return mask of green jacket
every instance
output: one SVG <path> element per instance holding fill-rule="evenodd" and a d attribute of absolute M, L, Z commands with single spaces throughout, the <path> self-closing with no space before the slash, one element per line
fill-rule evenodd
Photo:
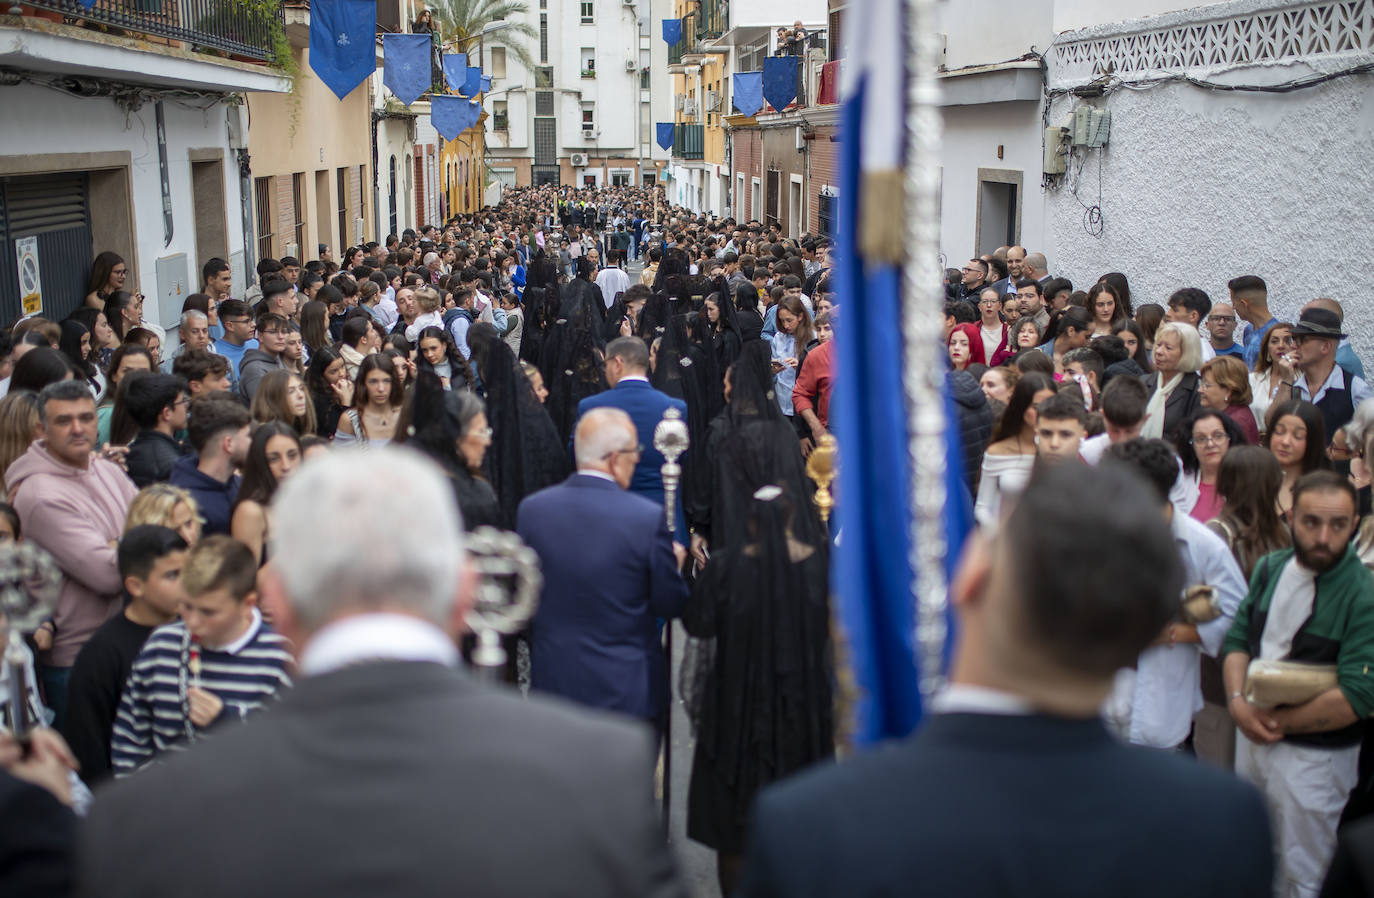
<path fill-rule="evenodd" d="M 1308 745 L 1334 747 L 1359 743 L 1363 732 L 1363 720 L 1374 714 L 1374 579 L 1351 546 L 1334 567 L 1316 577 L 1316 596 L 1312 613 L 1295 634 L 1287 660 L 1336 665 L 1339 687 L 1360 720 L 1341 730 L 1284 737 L 1287 741 Z M 1291 547 L 1268 554 L 1256 564 L 1248 592 L 1223 643 L 1223 655 L 1238 651 L 1257 658 L 1276 583 L 1295 550 Z"/>

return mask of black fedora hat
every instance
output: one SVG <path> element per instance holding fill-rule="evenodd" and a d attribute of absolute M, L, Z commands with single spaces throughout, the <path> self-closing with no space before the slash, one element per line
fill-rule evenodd
<path fill-rule="evenodd" d="M 1293 329 L 1293 335 L 1297 337 L 1310 336 L 1334 339 L 1344 339 L 1347 335 L 1341 331 L 1341 324 L 1340 317 L 1334 312 L 1320 308 L 1312 308 L 1302 312 L 1297 323 Z"/>

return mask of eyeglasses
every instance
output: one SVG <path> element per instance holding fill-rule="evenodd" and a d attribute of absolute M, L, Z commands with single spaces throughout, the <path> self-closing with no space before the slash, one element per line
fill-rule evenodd
<path fill-rule="evenodd" d="M 239 325 L 244 324 L 252 324 L 253 322 L 251 318 L 245 318 L 227 319 L 227 318 L 222 321 L 223 324 Z"/>
<path fill-rule="evenodd" d="M 1209 317 L 1209 321 L 1217 323 L 1235 323 L 1237 319 L 1235 316 L 1221 316 L 1213 315 Z"/>
<path fill-rule="evenodd" d="M 1189 442 L 1195 446 L 1217 446 L 1229 443 L 1229 437 L 1224 434 L 1217 434 L 1208 436 L 1196 437 Z"/>
<path fill-rule="evenodd" d="M 642 456 L 644 449 L 643 444 L 638 444 L 632 447 L 612 451 L 603 456 L 603 460 L 608 460 L 619 454 L 625 454 L 637 456 Z"/>
<path fill-rule="evenodd" d="M 469 435 L 481 439 L 490 439 L 493 435 L 493 430 L 490 426 L 470 431 Z"/>

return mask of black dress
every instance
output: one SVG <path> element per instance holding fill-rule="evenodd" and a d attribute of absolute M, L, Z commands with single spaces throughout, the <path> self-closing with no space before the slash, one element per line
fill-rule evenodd
<path fill-rule="evenodd" d="M 683 621 L 690 636 L 714 639 L 713 662 L 701 678 L 695 752 L 688 796 L 687 833 L 690 838 L 725 853 L 737 854 L 743 851 L 749 808 L 758 790 L 812 764 L 833 757 L 834 736 L 831 690 L 826 546 L 792 543 L 765 549 L 758 543 L 713 554 L 697 581 Z"/>
<path fill-rule="evenodd" d="M 468 532 L 482 526 L 503 527 L 501 507 L 495 492 L 489 483 L 473 475 L 464 469 L 456 467 L 450 470 L 455 495 L 461 513 L 464 530 Z"/>

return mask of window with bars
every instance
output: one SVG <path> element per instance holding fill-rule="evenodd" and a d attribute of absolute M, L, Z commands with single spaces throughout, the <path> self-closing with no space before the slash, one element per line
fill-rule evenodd
<path fill-rule="evenodd" d="M 757 72 L 763 69 L 763 60 L 767 54 L 767 41 L 759 44 L 741 49 L 739 56 L 739 72 Z"/>
<path fill-rule="evenodd" d="M 349 191 L 348 176 L 348 169 L 340 166 L 336 171 L 336 181 L 337 211 L 339 231 L 339 241 L 341 245 L 348 245 L 352 244 L 347 212 Z"/>
<path fill-rule="evenodd" d="M 293 173 L 293 177 L 294 239 L 297 256 L 305 256 L 306 231 L 305 212 L 305 173 Z"/>
<path fill-rule="evenodd" d="M 261 177 L 254 180 L 254 196 L 257 215 L 257 253 L 259 259 L 274 257 L 273 242 L 274 236 L 273 221 L 275 216 L 274 203 L 274 182 L 272 177 Z"/>
<path fill-rule="evenodd" d="M 552 117 L 537 117 L 534 121 L 534 131 L 535 165 L 557 165 L 557 138 L 556 119 Z"/>
<path fill-rule="evenodd" d="M 539 34 L 540 48 L 540 63 L 547 63 L 549 54 L 549 39 L 548 14 L 540 14 Z"/>
<path fill-rule="evenodd" d="M 554 116 L 554 95 L 552 91 L 545 90 L 536 92 L 535 114 L 539 116 Z"/>
<path fill-rule="evenodd" d="M 493 105 L 492 126 L 494 131 L 501 132 L 507 131 L 509 126 L 508 106 L 508 102 L 504 100 L 494 100 Z"/>

